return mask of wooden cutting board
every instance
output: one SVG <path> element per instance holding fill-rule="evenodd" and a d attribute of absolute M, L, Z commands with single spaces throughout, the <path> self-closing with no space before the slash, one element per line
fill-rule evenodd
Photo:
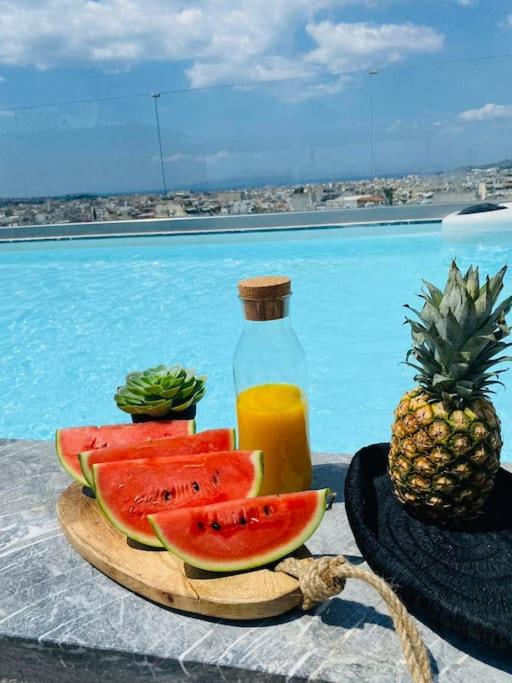
<path fill-rule="evenodd" d="M 141 546 L 129 545 L 126 537 L 114 528 L 101 513 L 94 499 L 83 494 L 80 485 L 76 483 L 68 487 L 60 497 L 57 506 L 58 518 L 68 540 L 84 559 L 118 583 L 138 594 L 167 607 L 214 617 L 242 620 L 260 619 L 278 615 L 290 610 L 301 603 L 302 597 L 297 580 L 281 572 L 275 572 L 270 568 L 227 574 L 212 573 L 191 567 L 165 550 L 151 549 Z M 308 551 L 304 547 L 295 554 L 300 557 L 309 556 Z"/>

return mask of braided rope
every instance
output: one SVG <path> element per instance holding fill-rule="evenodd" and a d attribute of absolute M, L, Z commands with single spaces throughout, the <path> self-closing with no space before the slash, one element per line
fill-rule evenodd
<path fill-rule="evenodd" d="M 324 601 L 342 591 L 348 578 L 358 579 L 367 583 L 375 589 L 387 604 L 395 628 L 401 640 L 404 656 L 414 683 L 432 683 L 432 676 L 428 654 L 418 630 L 400 599 L 386 582 L 374 573 L 353 565 L 341 555 L 336 557 L 309 558 L 302 560 L 289 557 L 278 564 L 275 570 L 284 572 L 298 579 L 303 598 L 302 608 L 306 611 L 316 604 Z"/>

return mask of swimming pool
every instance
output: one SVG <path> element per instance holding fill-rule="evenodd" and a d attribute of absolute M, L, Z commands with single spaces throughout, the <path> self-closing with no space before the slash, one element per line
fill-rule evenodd
<path fill-rule="evenodd" d="M 314 450 L 352 452 L 367 443 L 388 440 L 393 409 L 404 390 L 413 385 L 412 370 L 401 364 L 409 344 L 409 331 L 403 324 L 405 302 L 413 303 L 422 277 L 443 285 L 451 258 L 457 256 L 461 268 L 477 262 L 486 274 L 511 261 L 512 244 L 496 243 L 451 244 L 444 241 L 438 224 L 408 225 L 249 234 L 98 240 L 0 245 L 0 396 L 0 437 L 51 438 L 57 426 L 126 421 L 113 402 L 113 393 L 127 371 L 163 362 L 181 362 L 209 376 L 208 392 L 198 408 L 198 428 L 234 424 L 234 398 L 231 369 L 232 354 L 240 332 L 242 317 L 235 286 L 240 278 L 256 274 L 284 273 L 293 277 L 292 313 L 296 330 L 306 350 L 310 374 L 311 437 Z M 512 384 L 508 392 L 499 388 L 495 403 L 503 421 L 505 459 L 512 459 Z M 512 291 L 512 271 L 507 277 L 507 289 Z"/>

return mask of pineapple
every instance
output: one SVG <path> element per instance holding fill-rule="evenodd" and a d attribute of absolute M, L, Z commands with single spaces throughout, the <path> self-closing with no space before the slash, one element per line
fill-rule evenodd
<path fill-rule="evenodd" d="M 503 341 L 510 331 L 504 318 L 512 306 L 512 296 L 495 306 L 502 289 L 506 266 L 480 287 L 478 268 L 471 267 L 463 277 L 454 261 L 444 291 L 426 282 L 420 297 L 425 301 L 421 312 L 407 306 L 419 319 L 405 318 L 411 328 L 413 343 L 405 362 L 418 371 L 414 379 L 420 385 L 403 396 L 395 412 L 388 464 L 388 469 L 397 499 L 422 516 L 442 521 L 471 518 L 479 512 L 492 488 L 498 468 L 502 444 L 500 422 L 489 396 L 504 369 L 496 370 L 494 366 L 512 359 L 502 353 L 510 344 Z"/>

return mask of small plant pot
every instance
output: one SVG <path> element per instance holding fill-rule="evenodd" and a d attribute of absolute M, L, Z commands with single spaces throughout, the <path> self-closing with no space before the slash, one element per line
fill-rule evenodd
<path fill-rule="evenodd" d="M 131 415 L 132 422 L 137 423 L 141 422 L 156 421 L 183 420 L 195 419 L 197 406 L 198 405 L 194 404 L 184 411 L 178 412 L 171 411 L 164 415 L 159 417 L 155 417 L 150 415 L 138 414 Z"/>

